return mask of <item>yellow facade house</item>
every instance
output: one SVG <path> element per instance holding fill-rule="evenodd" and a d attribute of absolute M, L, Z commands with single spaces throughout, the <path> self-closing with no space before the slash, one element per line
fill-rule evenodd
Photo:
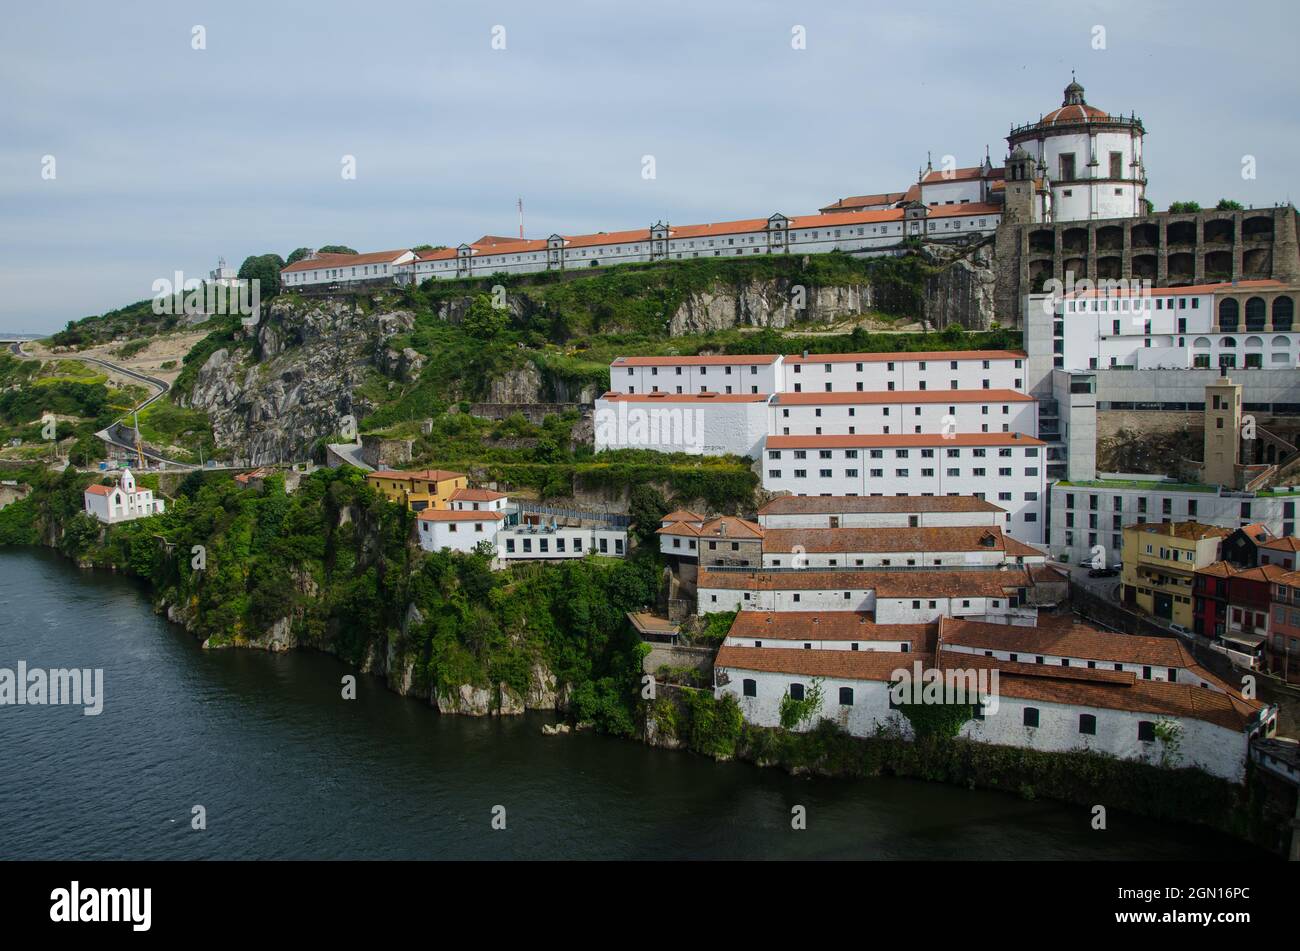
<path fill-rule="evenodd" d="M 1123 529 L 1122 570 L 1123 603 L 1126 607 L 1192 629 L 1194 600 L 1193 587 L 1195 571 L 1218 561 L 1220 542 L 1231 530 L 1194 522 L 1133 523 Z"/>
<path fill-rule="evenodd" d="M 466 474 L 444 470 L 432 470 L 406 471 L 380 470 L 368 473 L 366 478 L 369 485 L 392 501 L 405 505 L 412 511 L 421 511 L 427 509 L 448 509 L 450 496 L 457 490 L 468 488 L 468 478 Z"/>

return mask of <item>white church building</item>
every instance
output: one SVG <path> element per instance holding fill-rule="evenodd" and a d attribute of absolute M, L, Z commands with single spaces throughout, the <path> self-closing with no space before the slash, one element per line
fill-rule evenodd
<path fill-rule="evenodd" d="M 123 469 L 120 482 L 117 486 L 91 485 L 84 492 L 84 510 L 106 524 L 114 524 L 163 513 L 165 505 L 163 499 L 155 499 L 152 490 L 145 488 L 137 488 L 133 474 L 128 469 Z"/>

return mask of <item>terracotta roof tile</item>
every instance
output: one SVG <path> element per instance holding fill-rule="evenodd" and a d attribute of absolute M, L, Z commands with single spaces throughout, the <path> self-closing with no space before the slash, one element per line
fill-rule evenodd
<path fill-rule="evenodd" d="M 923 514 L 932 513 L 981 512 L 996 513 L 1006 511 L 993 503 L 971 496 L 801 496 L 787 495 L 772 499 L 759 510 L 759 516 L 797 514 L 848 514 L 905 513 Z"/>

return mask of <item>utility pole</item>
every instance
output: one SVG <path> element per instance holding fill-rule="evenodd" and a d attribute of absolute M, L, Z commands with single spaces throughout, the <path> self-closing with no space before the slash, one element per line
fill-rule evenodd
<path fill-rule="evenodd" d="M 517 202 L 519 226 L 519 236 L 521 240 L 524 239 L 523 209 L 522 206 L 522 198 L 521 196 L 517 198 Z"/>

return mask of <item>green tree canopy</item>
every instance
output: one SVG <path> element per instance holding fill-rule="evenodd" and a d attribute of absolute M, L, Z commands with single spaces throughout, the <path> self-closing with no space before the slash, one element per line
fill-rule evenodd
<path fill-rule="evenodd" d="M 1244 210 L 1244 205 L 1237 201 L 1225 198 L 1221 198 L 1216 205 L 1216 210 L 1222 211 L 1225 210 Z"/>
<path fill-rule="evenodd" d="M 1176 201 L 1170 204 L 1168 211 L 1171 213 L 1190 213 L 1202 211 L 1200 204 L 1194 201 Z"/>
<path fill-rule="evenodd" d="M 279 277 L 281 268 L 285 266 L 285 262 L 277 253 L 267 253 L 262 255 L 246 257 L 236 276 L 242 280 L 256 280 L 260 281 L 259 296 L 263 299 L 274 297 L 279 291 Z"/>

